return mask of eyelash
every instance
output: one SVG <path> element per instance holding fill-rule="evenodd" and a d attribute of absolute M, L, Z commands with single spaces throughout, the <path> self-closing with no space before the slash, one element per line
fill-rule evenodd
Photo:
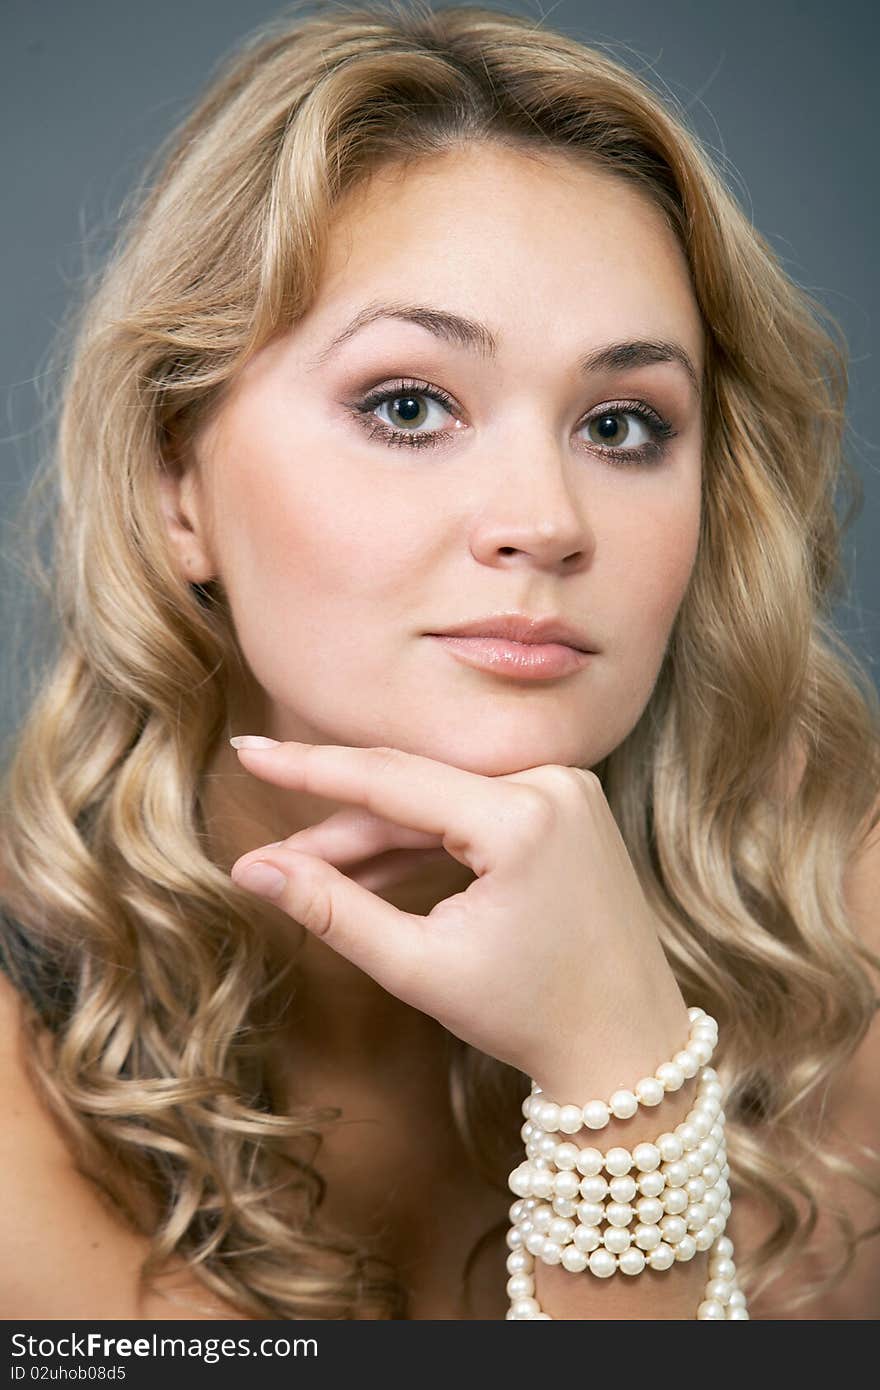
<path fill-rule="evenodd" d="M 389 446 L 424 447 L 439 447 L 448 431 L 436 430 L 418 433 L 396 429 L 379 420 L 369 418 L 372 412 L 381 405 L 405 395 L 423 396 L 440 404 L 453 413 L 457 410 L 456 404 L 445 392 L 427 383 L 403 378 L 392 386 L 379 388 L 370 392 L 352 407 L 359 424 L 366 429 L 369 438 L 378 438 Z M 645 403 L 637 401 L 620 401 L 609 407 L 605 405 L 581 422 L 581 427 L 605 416 L 633 414 L 646 424 L 654 438 L 649 442 L 634 448 L 604 447 L 594 444 L 589 445 L 614 466 L 649 466 L 660 462 L 667 451 L 668 442 L 679 433 L 670 423 Z"/>

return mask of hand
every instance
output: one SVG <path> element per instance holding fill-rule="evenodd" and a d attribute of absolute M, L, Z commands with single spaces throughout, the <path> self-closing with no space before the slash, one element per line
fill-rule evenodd
<path fill-rule="evenodd" d="M 503 776 L 487 777 L 402 750 L 284 742 L 268 748 L 236 750 L 246 769 L 269 782 L 353 805 L 277 844 L 247 852 L 231 868 L 234 882 L 256 861 L 275 866 L 287 879 L 272 896 L 277 905 L 398 998 L 432 1017 L 462 1040 L 535 1078 L 544 1087 L 595 1077 L 597 1048 L 611 1058 L 615 1079 L 638 1047 L 637 1076 L 625 1071 L 608 1086 L 633 1083 L 686 1042 L 687 1009 L 659 942 L 651 912 L 598 778 L 592 772 L 562 765 L 546 765 Z M 336 868 L 400 848 L 449 854 L 477 875 L 465 890 L 438 903 L 427 916 L 400 911 Z M 579 1101 L 572 1093 L 554 1098 Z"/>

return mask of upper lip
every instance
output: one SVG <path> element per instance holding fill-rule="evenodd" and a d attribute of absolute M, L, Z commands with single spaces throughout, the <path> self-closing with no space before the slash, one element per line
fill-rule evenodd
<path fill-rule="evenodd" d="M 492 615 L 425 635 L 449 635 L 497 637 L 529 644 L 559 642 L 585 652 L 591 652 L 595 649 L 586 633 L 554 616 L 535 618 L 525 614 L 508 612 Z"/>

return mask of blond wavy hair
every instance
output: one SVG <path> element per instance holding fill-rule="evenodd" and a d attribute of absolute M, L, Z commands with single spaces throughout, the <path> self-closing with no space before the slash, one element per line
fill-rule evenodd
<path fill-rule="evenodd" d="M 343 1113 L 333 1105 L 278 1114 L 268 1082 L 267 1055 L 290 991 L 268 964 L 259 908 L 206 853 L 201 776 L 220 738 L 243 662 L 220 584 L 186 585 L 172 555 L 156 487 L 172 439 L 190 440 L 247 359 L 306 312 L 318 288 L 329 225 L 340 196 L 380 167 L 482 140 L 537 154 L 553 149 L 631 182 L 661 210 L 685 252 L 707 337 L 703 524 L 696 564 L 650 702 L 632 733 L 596 768 L 646 893 L 684 997 L 718 1018 L 732 1190 L 766 1201 L 778 1224 L 761 1248 L 738 1261 L 741 1286 L 754 1296 L 803 1253 L 825 1197 L 805 1171 L 808 1158 L 880 1197 L 880 1177 L 815 1144 L 815 1106 L 865 1034 L 876 1003 L 867 968 L 880 963 L 860 942 L 843 897 L 843 868 L 875 820 L 880 770 L 880 704 L 871 677 L 832 626 L 831 603 L 844 593 L 841 534 L 833 500 L 842 480 L 860 508 L 863 485 L 843 451 L 848 359 L 841 329 L 785 273 L 677 107 L 622 61 L 530 19 L 492 9 L 370 3 L 296 6 L 240 44 L 148 166 L 105 265 L 84 274 L 82 292 L 58 338 L 58 396 L 50 411 L 51 440 L 18 522 L 31 549 L 24 569 L 55 629 L 46 652 L 33 656 L 40 622 L 24 621 L 27 706 L 4 757 L 2 805 L 3 900 L 20 929 L 6 937 L 10 965 L 31 983 L 32 1068 L 83 1167 L 153 1245 L 141 1275 L 146 1286 L 171 1255 L 183 1258 L 210 1289 L 254 1318 L 405 1318 L 408 1296 L 397 1271 L 321 1223 L 321 1136 Z M 529 1078 L 450 1038 L 450 1084 L 456 1121 L 474 1163 L 501 1193 L 521 1151 L 521 1107 Z M 841 1212 L 842 1257 L 825 1281 L 803 1286 L 792 1307 L 835 1283 L 854 1258 L 853 1228 Z M 148 1226 L 131 1192 L 141 1187 L 158 1203 L 159 1226 Z M 51 1025 L 51 1051 L 38 1044 L 40 1022 Z"/>

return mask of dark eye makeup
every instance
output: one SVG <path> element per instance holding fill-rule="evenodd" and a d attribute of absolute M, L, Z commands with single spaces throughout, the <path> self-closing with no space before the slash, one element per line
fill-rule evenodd
<path fill-rule="evenodd" d="M 404 402 L 410 408 L 424 398 L 434 401 L 454 415 L 459 409 L 454 400 L 443 390 L 425 381 L 403 378 L 393 383 L 371 390 L 349 407 L 355 418 L 371 439 L 377 439 L 390 447 L 445 447 L 458 432 L 447 430 L 410 430 L 395 427 L 375 416 L 374 412 L 383 405 Z M 625 448 L 614 444 L 606 445 L 594 440 L 587 447 L 615 466 L 651 465 L 659 463 L 666 454 L 669 442 L 679 433 L 667 419 L 644 401 L 624 400 L 602 404 L 582 420 L 579 428 L 599 423 L 613 427 L 624 416 L 634 416 L 650 432 L 650 439 L 634 447 Z"/>

